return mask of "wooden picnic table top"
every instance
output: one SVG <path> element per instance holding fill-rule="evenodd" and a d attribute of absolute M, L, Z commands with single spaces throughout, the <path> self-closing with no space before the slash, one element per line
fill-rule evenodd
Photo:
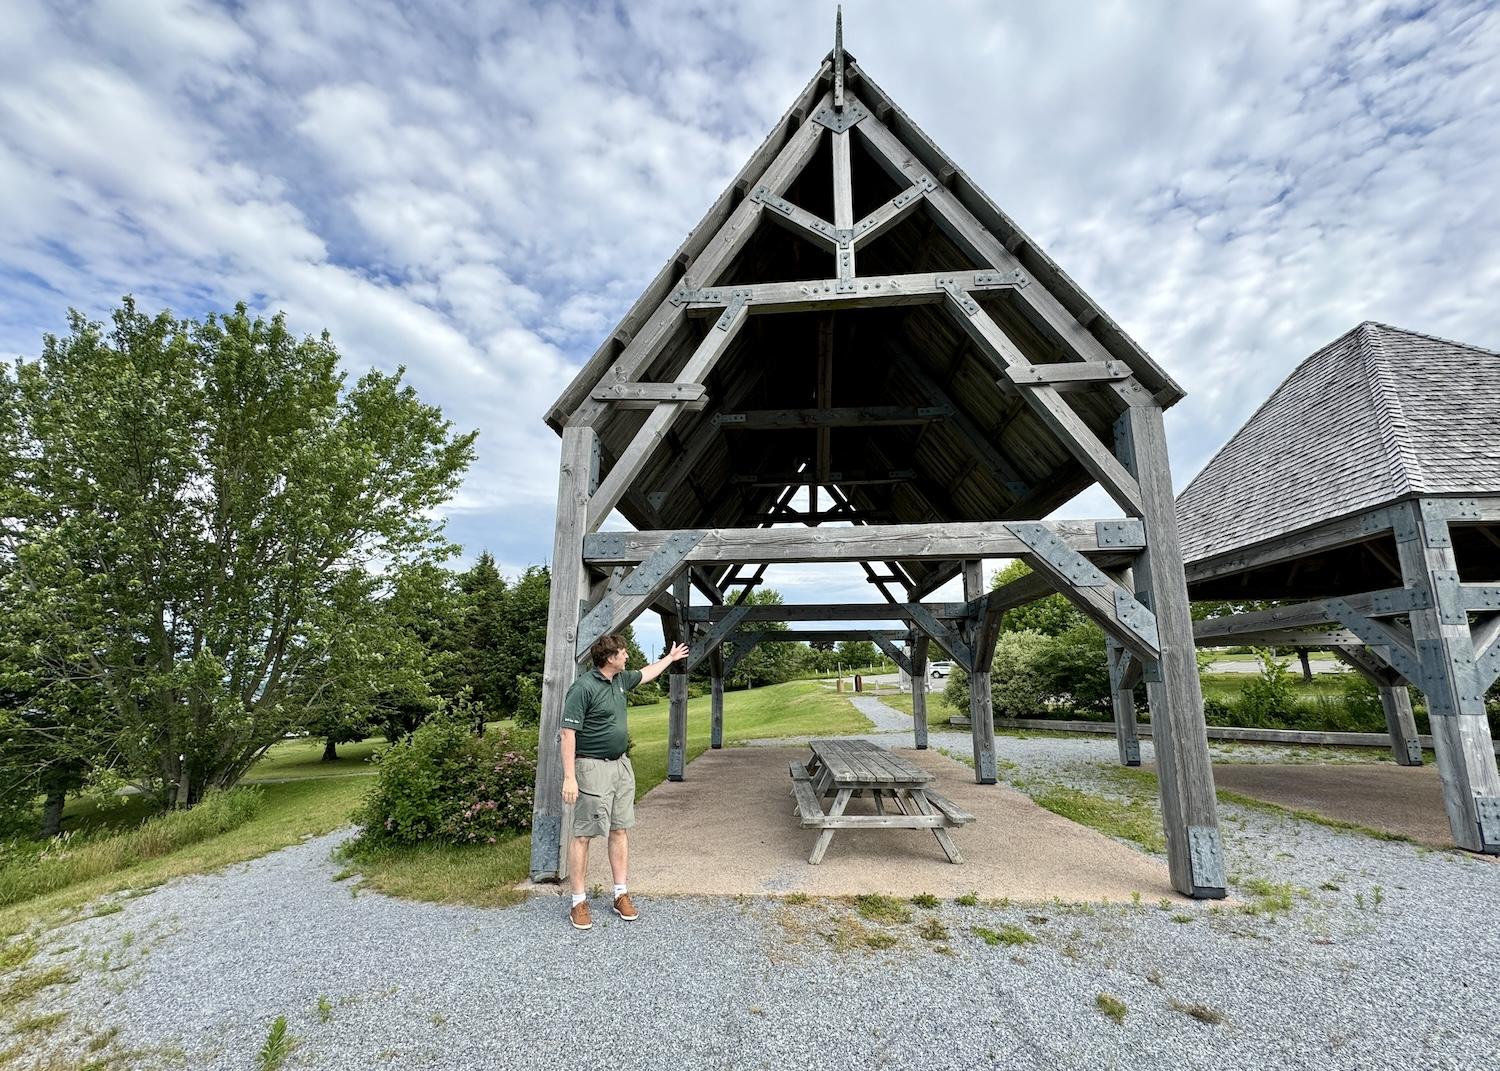
<path fill-rule="evenodd" d="M 912 787 L 924 785 L 934 780 L 934 776 L 901 756 L 895 755 L 864 739 L 814 739 L 809 744 L 818 765 L 826 768 L 833 782 L 840 786 L 869 787 Z"/>

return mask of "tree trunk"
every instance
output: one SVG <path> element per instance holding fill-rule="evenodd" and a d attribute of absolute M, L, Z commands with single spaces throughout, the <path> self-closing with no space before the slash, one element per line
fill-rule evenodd
<path fill-rule="evenodd" d="M 41 833 L 43 837 L 53 837 L 59 833 L 66 794 L 64 789 L 50 789 L 47 794 L 43 812 Z"/>
<path fill-rule="evenodd" d="M 1304 683 L 1312 683 L 1313 675 L 1310 667 L 1309 654 L 1307 648 L 1298 648 L 1298 654 L 1301 664 Z"/>
<path fill-rule="evenodd" d="M 332 737 L 328 737 L 325 742 L 325 748 L 321 760 L 323 762 L 332 762 L 338 760 L 335 741 Z"/>

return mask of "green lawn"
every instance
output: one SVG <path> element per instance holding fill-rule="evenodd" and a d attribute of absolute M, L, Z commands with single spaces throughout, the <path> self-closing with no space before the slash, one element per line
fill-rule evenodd
<path fill-rule="evenodd" d="M 968 717 L 968 710 L 960 711 L 948 704 L 941 690 L 927 692 L 927 715 L 929 728 L 944 724 L 951 718 L 959 716 Z M 912 714 L 912 698 L 910 692 L 900 692 L 892 694 L 880 694 L 881 703 L 910 715 Z M 940 686 L 946 682 L 939 682 Z"/>

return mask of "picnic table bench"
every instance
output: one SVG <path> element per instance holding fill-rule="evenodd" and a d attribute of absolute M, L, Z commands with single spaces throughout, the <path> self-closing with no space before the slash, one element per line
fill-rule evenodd
<path fill-rule="evenodd" d="M 962 863 L 962 857 L 947 830 L 972 822 L 975 818 L 929 787 L 935 777 L 911 762 L 862 739 L 811 740 L 811 756 L 806 763 L 792 761 L 789 772 L 801 827 L 821 829 L 808 863 L 820 863 L 836 830 L 852 828 L 897 828 L 930 829 L 951 863 Z M 849 800 L 867 795 L 873 800 L 874 814 L 845 814 Z M 822 801 L 831 795 L 832 802 L 825 812 Z"/>

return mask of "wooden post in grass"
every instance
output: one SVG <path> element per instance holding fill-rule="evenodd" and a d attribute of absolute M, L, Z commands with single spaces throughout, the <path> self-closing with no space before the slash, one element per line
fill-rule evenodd
<path fill-rule="evenodd" d="M 686 660 L 680 660 L 669 666 L 668 777 L 671 782 L 684 780 L 687 725 L 688 677 Z M 687 608 L 691 587 L 689 575 L 685 569 L 672 583 L 677 610 L 664 620 L 664 642 L 668 645 L 674 642 L 688 643 L 687 622 L 684 615 Z M 668 636 L 668 623 L 672 630 Z"/>
<path fill-rule="evenodd" d="M 723 659 L 722 650 L 716 646 L 709 656 L 711 673 L 711 748 L 717 750 L 723 747 L 723 724 L 724 692 Z"/>
<path fill-rule="evenodd" d="M 911 670 L 913 722 L 915 747 L 921 751 L 928 748 L 927 698 L 927 663 L 930 640 L 924 633 L 912 632 L 908 647 L 911 652 Z"/>

